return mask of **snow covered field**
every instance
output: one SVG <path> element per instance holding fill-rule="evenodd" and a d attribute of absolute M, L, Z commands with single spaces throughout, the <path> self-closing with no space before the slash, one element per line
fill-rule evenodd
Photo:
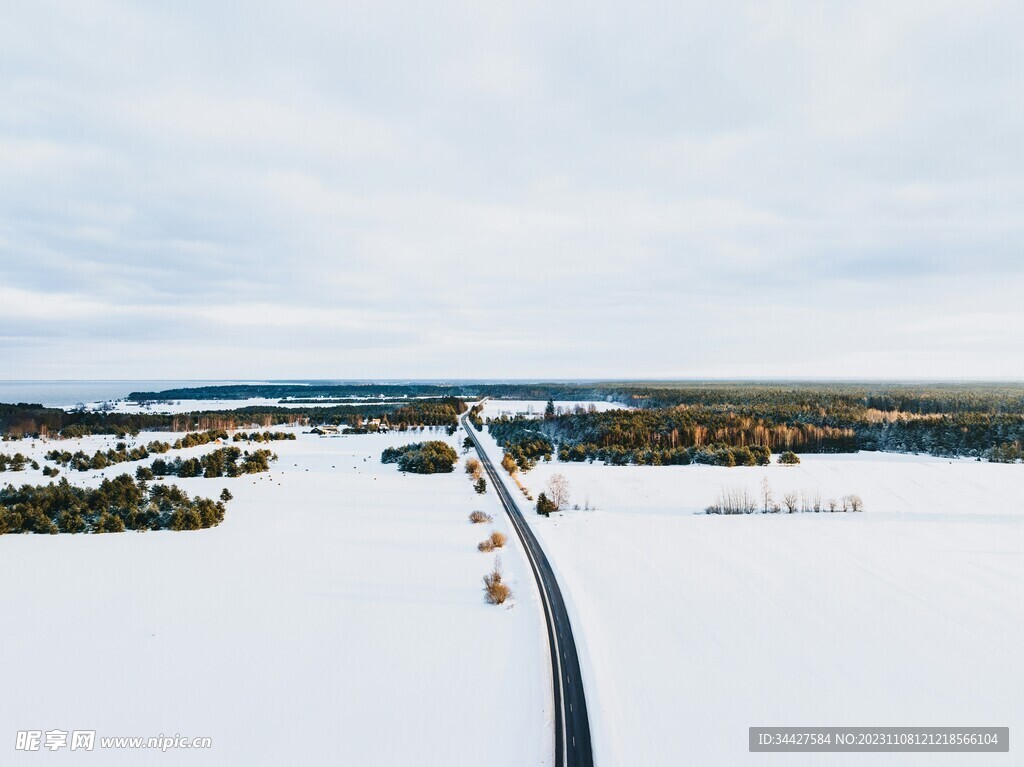
<path fill-rule="evenodd" d="M 177 764 L 192 765 L 530 765 L 546 763 L 551 748 L 549 682 L 537 596 L 513 534 L 501 558 L 516 598 L 510 609 L 483 604 L 481 578 L 494 559 L 475 548 L 492 528 L 511 533 L 493 493 L 477 497 L 460 463 L 453 475 L 408 476 L 378 461 L 383 447 L 424 439 L 462 440 L 430 433 L 323 438 L 300 434 L 298 441 L 265 444 L 281 456 L 270 473 L 234 479 L 166 479 L 194 494 L 216 497 L 225 486 L 235 495 L 222 526 L 205 531 L 43 536 L 0 536 L 0 611 L 6 617 L 0 645 L 6 658 L 0 712 L 9 746 L 0 764 L 37 763 L 47 757 L 12 750 L 17 729 L 96 729 L 99 736 L 180 734 L 213 738 L 212 750 L 153 754 L 144 750 L 75 752 L 74 763 L 113 765 Z M 4 443 L 0 451 L 40 456 L 50 448 L 95 450 L 112 446 L 115 440 L 97 437 L 70 441 Z M 37 471 L 0 474 L 0 482 L 44 482 Z M 494 525 L 470 525 L 466 516 L 477 507 L 495 516 Z M 96 483 L 98 473 L 64 472 L 74 483 Z M 135 471 L 130 462 L 104 470 L 105 476 Z M 187 456 L 213 449 L 211 445 L 170 454 Z M 169 435 L 140 434 L 140 443 Z"/>
<path fill-rule="evenodd" d="M 383 447 L 443 436 L 429 433 L 300 438 L 266 445 L 282 456 L 269 474 L 209 480 L 167 478 L 192 493 L 216 498 L 223 486 L 234 493 L 224 525 L 207 531 L 81 536 L 0 536 L 1 609 L 8 620 L 0 645 L 8 660 L 0 718 L 10 729 L 96 729 L 99 736 L 175 734 L 212 737 L 213 749 L 154 756 L 145 751 L 98 751 L 75 758 L 91 764 L 317 764 L 544 765 L 551 750 L 548 668 L 536 592 L 513 534 L 501 558 L 517 598 L 511 610 L 482 604 L 480 578 L 492 560 L 474 549 L 491 528 L 510 533 L 493 493 L 477 497 L 460 464 L 453 475 L 408 476 L 378 462 Z M 584 668 L 597 765 L 971 765 L 994 757 L 968 754 L 748 754 L 747 726 L 757 725 L 1024 725 L 1024 608 L 1024 466 L 864 453 L 805 457 L 800 467 L 610 467 L 586 464 L 541 464 L 522 478 L 536 494 L 556 472 L 569 479 L 573 503 L 598 507 L 545 518 L 528 515 L 563 583 Z M 864 498 L 865 513 L 716 517 L 699 514 L 725 487 L 758 491 L 766 477 L 777 500 L 788 492 Z M 40 458 L 51 447 L 89 452 L 114 446 L 114 437 L 64 441 L 5 443 L 0 451 Z M 136 469 L 131 462 L 96 472 L 61 472 L 77 485 Z M 494 515 L 494 526 L 472 526 L 465 518 L 476 507 Z M 0 474 L 4 482 L 43 482 L 39 471 Z M 544 403 L 491 402 L 493 407 L 542 412 Z M 188 457 L 215 448 L 210 445 L 172 453 Z M 140 443 L 169 435 L 144 432 Z"/>
<path fill-rule="evenodd" d="M 983 754 L 748 754 L 748 726 L 990 725 L 1024 730 L 1024 470 L 1021 466 L 866 453 L 836 456 L 803 456 L 800 467 L 611 467 L 583 464 L 543 463 L 522 478 L 536 495 L 555 472 L 568 477 L 573 503 L 597 505 L 598 511 L 572 511 L 546 519 L 527 514 L 557 570 L 570 606 L 586 678 L 596 759 L 600 765 L 956 765 L 1010 763 L 1006 758 Z M 820 490 L 824 496 L 858 493 L 868 509 L 860 514 L 811 514 L 723 517 L 698 514 L 725 487 L 745 486 L 754 494 L 767 476 L 777 498 L 790 491 Z M 485 436 L 496 457 L 501 451 Z"/>

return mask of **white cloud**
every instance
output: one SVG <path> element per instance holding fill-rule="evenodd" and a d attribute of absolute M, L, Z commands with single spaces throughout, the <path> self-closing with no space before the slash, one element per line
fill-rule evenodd
<path fill-rule="evenodd" d="M 71 6 L 38 2 L 6 10 L 0 32 L 0 355 L 0 377 L 585 376 L 1024 376 L 1021 321 L 1024 158 L 1018 144 L 1024 125 L 1024 54 L 1016 39 L 1024 11 L 1011 2 L 791 3 L 505 5 L 253 2 L 242 13 L 195 2 L 159 8 L 95 0 Z"/>

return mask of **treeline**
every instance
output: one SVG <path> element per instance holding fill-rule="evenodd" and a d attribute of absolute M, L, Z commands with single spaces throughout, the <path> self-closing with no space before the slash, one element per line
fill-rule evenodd
<path fill-rule="evenodd" d="M 0 454 L 0 472 L 12 471 L 17 472 L 25 470 L 30 465 L 37 469 L 39 468 L 38 463 L 32 461 L 26 456 L 19 452 L 12 455 L 4 454 Z"/>
<path fill-rule="evenodd" d="M 771 452 L 791 450 L 797 452 L 850 452 L 858 450 L 853 429 L 802 424 L 774 424 L 762 419 L 728 413 L 699 413 L 692 409 L 668 409 L 570 413 L 539 419 L 502 417 L 490 421 L 490 431 L 498 443 L 523 469 L 530 467 L 518 458 L 526 446 L 534 452 L 558 444 L 558 458 L 564 461 L 587 461 L 598 460 L 617 465 L 631 464 L 662 465 L 698 463 L 716 465 L 755 465 L 767 463 Z"/>
<path fill-rule="evenodd" d="M 381 462 L 386 464 L 397 463 L 399 470 L 408 472 L 424 474 L 443 473 L 451 473 L 458 458 L 456 451 L 446 442 L 435 440 L 387 448 L 381 454 Z"/>
<path fill-rule="evenodd" d="M 255 442 L 290 441 L 296 440 L 296 436 L 294 432 L 274 432 L 265 431 L 261 432 L 241 432 L 235 433 L 232 437 L 232 441 L 237 442 Z"/>
<path fill-rule="evenodd" d="M 529 439 L 544 438 L 557 445 L 561 460 L 600 460 L 612 463 L 669 463 L 706 462 L 703 456 L 727 448 L 766 448 L 772 452 L 817 453 L 855 452 L 861 450 L 925 453 L 940 456 L 966 456 L 1018 461 L 1024 437 L 1024 414 L 970 412 L 924 415 L 893 413 L 836 405 L 834 410 L 801 407 L 791 402 L 771 403 L 763 402 L 726 409 L 716 406 L 690 405 L 645 409 L 558 413 L 539 419 L 500 417 L 489 422 L 492 433 L 502 446 L 514 445 Z"/>
<path fill-rule="evenodd" d="M 191 432 L 173 442 L 172 448 L 177 450 L 195 447 L 226 440 L 228 439 L 228 432 L 222 429 L 209 429 L 209 430 L 198 432 Z"/>
<path fill-rule="evenodd" d="M 990 459 L 992 462 L 1005 463 L 1014 463 L 1020 461 L 1024 461 L 1024 448 L 1019 440 L 1012 443 L 1005 443 L 997 445 L 993 450 Z"/>
<path fill-rule="evenodd" d="M 50 450 L 44 456 L 46 460 L 70 469 L 80 471 L 98 470 L 122 463 L 145 460 L 154 454 L 165 454 L 171 450 L 180 450 L 225 441 L 229 437 L 226 431 L 214 429 L 202 432 L 189 433 L 177 440 L 173 444 L 156 440 L 144 446 L 129 447 L 125 442 L 118 442 L 114 448 L 105 451 L 99 450 L 90 455 L 82 451 L 71 452 L 57 449 Z M 233 441 L 264 442 L 279 440 L 295 440 L 295 434 L 283 432 L 255 432 L 251 434 L 243 433 L 234 434 Z M 162 461 L 159 465 L 186 466 L 184 476 L 202 476 L 209 464 L 202 464 L 199 473 L 191 473 L 195 461 L 207 461 L 205 456 L 198 459 L 179 459 L 175 462 Z M 228 474 L 226 470 L 205 476 L 237 476 L 238 474 Z M 231 454 L 235 459 L 242 454 L 236 447 Z M 177 470 L 168 472 L 156 471 L 157 474 L 180 474 Z M 222 456 L 229 455 L 220 451 L 214 451 Z M 244 470 L 237 473 L 253 473 Z M 219 458 L 209 459 L 217 462 Z M 260 453 L 269 451 L 256 451 Z"/>
<path fill-rule="evenodd" d="M 730 447 L 724 444 L 716 444 L 705 447 L 650 449 L 636 450 L 618 446 L 602 447 L 592 444 L 574 444 L 562 443 L 558 451 L 559 460 L 567 462 L 601 461 L 610 465 L 681 465 L 698 464 L 730 467 L 737 466 L 761 466 L 770 464 L 771 454 L 768 448 L 760 445 Z"/>
<path fill-rule="evenodd" d="M 19 439 L 25 437 L 54 437 L 59 435 L 69 438 L 75 438 L 92 434 L 111 434 L 122 437 L 145 430 L 157 430 L 169 428 L 169 416 L 146 414 L 98 413 L 74 411 L 70 412 L 57 408 L 48 408 L 38 404 L 19 403 L 15 404 L 0 404 L 0 432 L 6 438 Z"/>
<path fill-rule="evenodd" d="M 114 465 L 126 462 L 145 460 L 152 454 L 160 454 L 167 453 L 172 448 L 168 442 L 152 441 L 147 445 L 130 448 L 123 442 L 119 443 L 112 449 L 105 451 L 97 451 L 91 456 L 83 451 L 72 452 L 55 449 L 49 451 L 44 455 L 45 460 L 55 463 L 66 468 L 79 471 L 98 470 Z"/>
<path fill-rule="evenodd" d="M 863 449 L 986 457 L 1011 455 L 1009 446 L 1024 442 L 1024 384 L 931 384 L 766 382 L 762 383 L 718 382 L 659 382 L 391 384 L 276 384 L 209 387 L 132 394 L 133 400 L 265 397 L 365 397 L 406 398 L 400 402 L 369 402 L 331 407 L 253 407 L 174 416 L 108 413 L 67 413 L 34 405 L 0 406 L 0 428 L 9 436 L 44 434 L 135 433 L 140 429 L 269 428 L 277 424 L 325 423 L 355 427 L 372 418 L 387 418 L 393 428 L 427 425 L 453 426 L 458 415 L 466 410 L 465 400 L 485 396 L 508 399 L 618 402 L 656 415 L 652 422 L 615 416 L 611 422 L 598 420 L 608 413 L 554 412 L 544 420 L 549 441 L 597 446 L 588 452 L 619 446 L 632 453 L 718 445 L 734 447 L 761 445 L 774 451 L 827 452 Z M 660 460 L 674 457 L 662 452 Z"/>
<path fill-rule="evenodd" d="M 483 403 L 474 405 L 469 411 L 468 419 L 478 431 L 482 431 L 484 426 L 484 422 L 482 417 Z"/>
<path fill-rule="evenodd" d="M 449 397 L 438 400 L 424 400 L 411 402 L 398 407 L 390 414 L 386 416 L 386 420 L 400 430 L 413 426 L 457 426 L 459 416 L 467 410 L 467 404 L 461 399 Z"/>
<path fill-rule="evenodd" d="M 1024 441 L 1024 415 L 1007 414 L 962 413 L 964 414 L 936 415 L 910 419 L 901 418 L 890 422 L 861 424 L 856 427 L 861 449 L 924 453 L 940 456 L 967 456 L 1003 460 L 998 456 L 1010 454 L 1014 445 Z"/>
<path fill-rule="evenodd" d="M 551 441 L 543 437 L 532 436 L 528 433 L 518 435 L 514 438 L 499 442 L 504 448 L 506 457 L 515 463 L 518 468 L 524 471 L 531 470 L 539 460 L 551 461 L 554 453 L 554 447 Z"/>
<path fill-rule="evenodd" d="M 420 383 L 398 384 L 357 383 L 341 384 L 265 384 L 200 387 L 133 393 L 128 398 L 139 402 L 173 399 L 211 399 L 346 397 L 453 397 L 465 400 L 486 396 L 498 399 L 583 401 L 602 400 L 647 408 L 698 405 L 728 409 L 742 406 L 791 405 L 803 410 L 869 409 L 918 415 L 974 412 L 1024 414 L 1024 384 L 966 383 L 905 384 L 884 382 L 832 383 L 772 381 L 766 382 L 691 381 L 680 382 L 648 381 L 601 381 L 583 383 L 531 382 L 432 384 Z"/>
<path fill-rule="evenodd" d="M 136 472 L 136 479 L 148 480 L 158 476 L 177 476 L 182 478 L 199 477 L 211 478 L 224 477 L 235 477 L 269 471 L 271 461 L 277 461 L 277 456 L 270 451 L 265 449 L 244 452 L 239 448 L 232 446 L 217 449 L 198 457 L 183 459 L 179 457 L 171 460 L 157 458 L 150 467 L 139 467 Z"/>
<path fill-rule="evenodd" d="M 19 439 L 27 437 L 78 438 L 93 435 L 136 436 L 141 431 L 172 431 L 177 432 L 215 430 L 223 431 L 254 428 L 267 429 L 282 425 L 297 426 L 319 423 L 357 427 L 369 419 L 380 418 L 403 428 L 419 426 L 453 426 L 468 406 L 461 399 L 445 397 L 431 400 L 418 400 L 401 403 L 368 403 L 327 407 L 294 408 L 266 406 L 172 414 L 67 411 L 28 404 L 0 405 L 0 431 L 6 439 Z"/>
<path fill-rule="evenodd" d="M 464 387 L 458 386 L 427 384 L 319 383 L 313 382 L 309 384 L 268 383 L 219 385 L 168 389 L 157 392 L 132 392 L 127 399 L 137 402 L 156 402 L 172 400 L 221 400 L 258 398 L 271 399 L 285 399 L 304 402 L 319 398 L 325 399 L 382 398 L 446 397 L 457 396 Z"/>
<path fill-rule="evenodd" d="M 48 451 L 44 456 L 46 460 L 77 471 L 99 470 L 122 463 L 145 460 L 152 454 L 164 454 L 173 449 L 178 450 L 207 444 L 227 439 L 227 432 L 222 430 L 211 430 L 203 432 L 190 433 L 172 443 L 152 441 L 146 445 L 129 448 L 126 443 L 120 442 L 112 449 L 104 451 L 99 450 L 90 456 L 82 451 L 71 452 L 55 449 Z"/>
<path fill-rule="evenodd" d="M 223 521 L 225 513 L 224 503 L 204 498 L 191 498 L 176 486 L 138 482 L 129 475 L 125 474 L 112 479 L 106 479 L 96 488 L 81 488 L 70 485 L 66 480 L 39 486 L 25 485 L 19 488 L 9 485 L 0 490 L 0 534 L 25 533 L 104 533 L 131 530 L 191 530 L 212 527 Z"/>

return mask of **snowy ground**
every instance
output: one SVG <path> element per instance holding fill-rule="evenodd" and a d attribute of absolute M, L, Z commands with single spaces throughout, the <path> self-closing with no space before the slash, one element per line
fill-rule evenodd
<path fill-rule="evenodd" d="M 573 511 L 547 519 L 528 514 L 564 586 L 584 667 L 597 763 L 604 765 L 967 765 L 1011 762 L 988 754 L 751 754 L 746 750 L 748 726 L 988 725 L 1024 730 L 1024 467 L 895 455 L 805 456 L 800 467 L 611 467 L 583 464 L 542 464 L 522 477 L 536 495 L 554 472 L 569 478 L 573 503 L 597 505 L 598 511 Z M 779 499 L 784 493 L 820 490 L 824 496 L 858 493 L 866 503 L 865 513 L 720 517 L 698 514 L 725 487 L 745 486 L 755 494 L 765 476 Z M 501 452 L 485 437 L 495 457 Z"/>
<path fill-rule="evenodd" d="M 222 526 L 207 531 L 43 536 L 0 536 L 0 612 L 6 617 L 0 647 L 6 660 L 0 718 L 12 746 L 17 729 L 96 729 L 99 736 L 180 734 L 213 738 L 211 751 L 177 751 L 172 755 L 141 751 L 75 752 L 74 762 L 108 765 L 258 765 L 545 765 L 551 748 L 549 682 L 537 595 L 514 537 L 501 558 L 517 598 L 510 609 L 483 605 L 480 579 L 494 559 L 475 550 L 491 528 L 510 533 L 493 493 L 477 497 L 460 463 L 453 475 L 408 476 L 378 462 L 382 448 L 444 433 L 321 438 L 300 434 L 298 441 L 266 444 L 281 456 L 271 473 L 235 479 L 169 479 L 194 494 L 216 497 L 224 486 L 235 495 Z M 3 443 L 0 452 L 40 456 L 53 447 L 91 451 L 114 443 L 99 437 L 72 441 Z M 47 758 L 8 749 L 0 764 L 22 764 Z M 466 515 L 479 507 L 495 517 L 493 526 L 470 525 Z M 0 474 L 2 482 L 43 482 L 38 472 Z M 97 473 L 64 472 L 74 483 L 95 483 Z M 101 474 L 133 472 L 137 464 L 120 464 Z M 170 454 L 195 455 L 213 445 Z M 141 443 L 168 434 L 140 434 Z"/>
<path fill-rule="evenodd" d="M 406 476 L 377 461 L 384 446 L 438 436 L 428 433 L 319 438 L 269 444 L 282 457 L 270 474 L 236 479 L 170 479 L 195 494 L 215 497 L 225 485 L 235 494 L 224 525 L 209 531 L 88 536 L 0 536 L 0 609 L 8 618 L 0 645 L 7 662 L 0 715 L 12 739 L 17 729 L 97 729 L 99 736 L 181 734 L 213 737 L 214 749 L 155 756 L 143 751 L 99 752 L 74 758 L 93 764 L 320 764 L 543 765 L 550 751 L 549 678 L 536 592 L 517 547 L 502 556 L 518 600 L 510 611 L 482 605 L 479 580 L 491 559 L 474 551 L 485 531 L 464 521 L 474 507 L 493 514 L 496 528 L 510 533 L 493 494 L 476 497 L 460 465 L 452 476 Z M 545 519 L 528 515 L 564 585 L 583 662 L 598 765 L 972 765 L 1000 757 L 964 754 L 748 754 L 746 737 L 750 725 L 977 725 L 1024 726 L 1024 608 L 1024 467 L 866 453 L 840 456 L 805 456 L 799 467 L 609 467 L 585 464 L 542 464 L 522 478 L 537 493 L 554 472 L 569 478 L 573 503 L 598 507 Z M 788 492 L 863 496 L 863 514 L 708 517 L 699 513 L 723 488 L 744 487 L 756 494 L 767 477 L 776 499 Z M 117 440 L 99 437 L 72 441 L 1 444 L 0 452 L 40 456 L 51 447 L 92 452 Z M 77 484 L 135 469 L 124 463 L 99 473 L 63 472 Z M 0 474 L 0 482 L 44 482 L 39 472 Z M 530 408 L 491 400 L 492 408 Z M 173 453 L 194 456 L 214 445 Z M 168 434 L 140 434 L 141 443 Z"/>

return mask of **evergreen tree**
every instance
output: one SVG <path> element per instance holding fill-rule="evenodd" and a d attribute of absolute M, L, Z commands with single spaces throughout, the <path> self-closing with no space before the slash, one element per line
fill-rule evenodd
<path fill-rule="evenodd" d="M 544 492 L 541 492 L 538 497 L 536 508 L 538 514 L 546 516 L 550 516 L 550 512 L 557 511 L 557 505 L 551 500 L 547 496 Z"/>

